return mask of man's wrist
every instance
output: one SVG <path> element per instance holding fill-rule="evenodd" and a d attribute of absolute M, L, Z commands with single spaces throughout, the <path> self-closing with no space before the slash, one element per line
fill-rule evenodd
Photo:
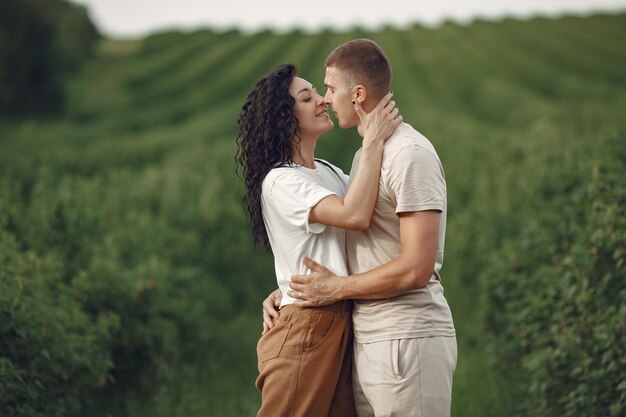
<path fill-rule="evenodd" d="M 350 286 L 346 285 L 349 280 L 349 276 L 338 276 L 339 279 L 337 280 L 338 284 L 336 288 L 335 295 L 336 302 L 337 301 L 339 301 L 344 300 L 349 298 L 349 287 Z"/>

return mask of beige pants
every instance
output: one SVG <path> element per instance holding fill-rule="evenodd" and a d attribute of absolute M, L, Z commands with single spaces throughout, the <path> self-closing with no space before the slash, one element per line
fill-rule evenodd
<path fill-rule="evenodd" d="M 353 379 L 358 417 L 450 417 L 452 378 L 456 366 L 457 354 L 456 337 L 433 337 L 428 338 L 402 339 L 363 344 L 354 342 L 354 368 Z"/>
<path fill-rule="evenodd" d="M 259 374 L 256 384 L 262 395 L 262 404 L 257 417 L 356 417 L 352 383 L 352 336 L 351 321 L 352 301 L 343 301 L 329 306 L 314 308 L 299 308 L 291 305 L 283 307 L 274 327 L 259 340 L 257 347 Z"/>

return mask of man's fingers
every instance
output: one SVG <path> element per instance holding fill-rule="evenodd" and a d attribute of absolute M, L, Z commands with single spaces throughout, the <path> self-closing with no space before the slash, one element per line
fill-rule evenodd
<path fill-rule="evenodd" d="M 300 291 L 293 290 L 289 290 L 287 293 L 287 295 L 293 298 L 297 299 L 299 297 Z"/>
<path fill-rule="evenodd" d="M 318 265 L 312 259 L 306 256 L 303 257 L 303 262 L 307 267 L 312 268 L 313 265 Z"/>
<path fill-rule="evenodd" d="M 296 284 L 306 284 L 310 277 L 306 275 L 292 275 L 291 280 L 290 287 L 293 288 L 293 285 Z"/>
<path fill-rule="evenodd" d="M 323 266 L 317 263 L 311 259 L 307 257 L 304 257 L 303 262 L 305 265 L 313 271 L 318 272 L 325 272 L 326 270 L 327 269 Z"/>
<path fill-rule="evenodd" d="M 315 307 L 315 306 L 312 302 L 304 300 L 297 300 L 292 303 L 296 306 L 306 308 L 311 307 Z"/>

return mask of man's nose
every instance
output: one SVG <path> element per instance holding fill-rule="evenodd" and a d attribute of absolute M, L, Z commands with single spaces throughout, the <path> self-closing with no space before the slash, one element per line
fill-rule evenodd
<path fill-rule="evenodd" d="M 331 103 L 329 91 L 327 91 L 324 96 L 324 102 L 325 104 L 330 105 Z"/>

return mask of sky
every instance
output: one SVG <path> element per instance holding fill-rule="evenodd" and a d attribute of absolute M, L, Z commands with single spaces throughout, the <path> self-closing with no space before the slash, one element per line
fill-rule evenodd
<path fill-rule="evenodd" d="M 369 29 L 375 29 L 386 24 L 400 28 L 415 23 L 433 27 L 447 19 L 462 23 L 469 22 L 476 18 L 497 19 L 505 16 L 523 18 L 535 16 L 557 16 L 563 14 L 587 15 L 594 11 L 609 12 L 626 11 L 626 0 L 427 0 L 403 0 L 399 1 L 371 0 L 318 0 L 312 1 L 292 0 L 77 0 L 71 0 L 87 6 L 90 16 L 102 33 L 112 38 L 131 38 L 171 29 L 188 30 L 207 28 L 222 30 L 237 28 L 244 32 L 251 33 L 269 28 L 281 33 L 298 27 L 311 33 L 327 27 L 342 31 L 356 25 Z"/>

